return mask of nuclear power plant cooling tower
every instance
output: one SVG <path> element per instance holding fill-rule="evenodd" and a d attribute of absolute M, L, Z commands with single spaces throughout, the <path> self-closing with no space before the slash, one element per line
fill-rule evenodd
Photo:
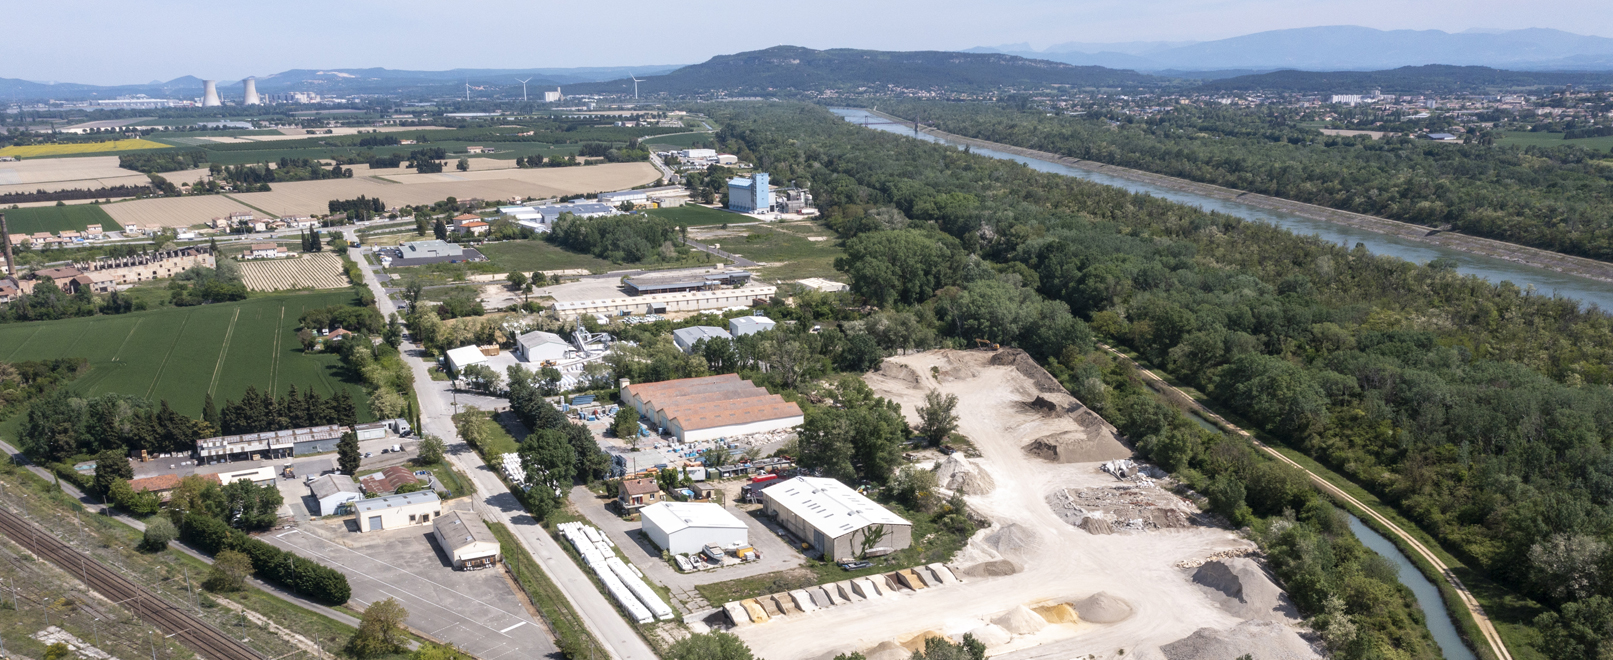
<path fill-rule="evenodd" d="M 244 89 L 244 105 L 260 105 L 261 101 L 255 86 L 255 78 L 249 77 L 243 81 Z"/>
<path fill-rule="evenodd" d="M 216 88 L 216 81 L 212 80 L 204 80 L 204 95 L 202 103 L 202 107 L 216 107 L 222 105 Z"/>

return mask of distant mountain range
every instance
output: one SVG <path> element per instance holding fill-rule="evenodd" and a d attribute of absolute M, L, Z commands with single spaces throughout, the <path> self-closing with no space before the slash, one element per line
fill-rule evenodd
<path fill-rule="evenodd" d="M 1091 65 L 1147 71 L 1209 71 L 1217 69 L 1378 70 L 1435 64 L 1490 67 L 1520 70 L 1613 71 L 1613 39 L 1539 28 L 1511 30 L 1472 30 L 1456 34 L 1435 30 L 1380 30 L 1356 26 L 1328 26 L 1268 31 L 1207 42 L 1174 42 L 1066 43 L 1036 51 L 1023 44 L 975 48 L 966 52 L 1011 54 L 1081 65 Z"/>
<path fill-rule="evenodd" d="M 457 69 L 442 71 L 391 70 L 382 68 L 309 70 L 298 69 L 257 77 L 256 87 L 261 94 L 301 91 L 335 95 L 412 93 L 417 94 L 463 93 L 465 84 L 472 85 L 474 97 L 478 88 L 495 88 L 508 97 L 511 86 L 519 95 L 520 79 L 529 79 L 528 92 L 536 93 L 549 88 L 610 80 L 630 75 L 641 76 L 657 74 L 677 69 L 681 65 L 648 65 L 639 67 L 544 68 L 540 69 Z M 133 85 L 103 86 L 68 83 L 48 83 L 5 78 L 0 78 L 0 100 L 45 99 L 71 100 L 114 98 L 120 96 L 142 94 L 157 98 L 192 99 L 202 96 L 203 80 L 192 76 L 185 76 L 172 80 Z M 241 97 L 242 80 L 220 81 L 217 88 L 225 99 Z"/>
<path fill-rule="evenodd" d="M 887 91 L 891 89 L 969 91 L 1038 88 L 1054 85 L 1119 87 L 1157 85 L 1162 79 L 1132 71 L 1084 66 L 1004 54 L 982 54 L 935 51 L 896 52 L 847 49 L 816 50 L 793 46 L 780 46 L 762 50 L 714 57 L 703 63 L 683 67 L 664 75 L 641 77 L 638 86 L 640 96 L 690 96 L 720 93 L 737 96 L 772 95 L 834 91 L 850 93 Z M 575 93 L 632 94 L 634 82 L 626 79 L 574 86 Z"/>
<path fill-rule="evenodd" d="M 1193 90 L 1199 92 L 1229 92 L 1258 91 L 1271 93 L 1322 94 L 1357 94 L 1378 91 L 1388 94 L 1433 94 L 1491 92 L 1506 90 L 1560 88 L 1568 85 L 1602 87 L 1613 87 L 1613 72 L 1583 72 L 1513 71 L 1474 66 L 1427 65 L 1380 71 L 1347 71 L 1321 72 L 1290 70 L 1225 78 L 1208 82 Z"/>

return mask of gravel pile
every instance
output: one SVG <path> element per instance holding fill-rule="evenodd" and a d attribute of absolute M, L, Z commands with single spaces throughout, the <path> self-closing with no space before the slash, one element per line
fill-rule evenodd
<path fill-rule="evenodd" d="M 983 495 L 991 492 L 995 487 L 995 483 L 991 476 L 984 469 L 970 463 L 959 454 L 954 453 L 938 464 L 935 470 L 938 485 L 942 488 L 966 495 Z"/>
<path fill-rule="evenodd" d="M 973 629 L 967 632 L 989 649 L 1009 643 L 1013 635 L 1003 627 L 993 624 L 987 624 Z M 954 641 L 961 643 L 963 635 L 958 635 Z"/>
<path fill-rule="evenodd" d="M 1017 523 L 1011 523 L 988 535 L 983 539 L 986 544 L 1004 558 L 1018 558 L 1035 549 L 1040 545 L 1040 540 L 1037 534 L 1029 528 Z"/>
<path fill-rule="evenodd" d="M 994 619 L 992 623 L 1013 634 L 1035 634 L 1047 626 L 1048 622 L 1039 615 L 1024 606 L 1019 606 Z"/>
<path fill-rule="evenodd" d="M 1098 623 L 1113 623 L 1121 621 L 1133 615 L 1133 609 L 1127 601 L 1106 592 L 1099 592 L 1075 603 L 1075 609 L 1082 620 Z"/>
<path fill-rule="evenodd" d="M 1247 621 L 1225 631 L 1203 628 L 1184 638 L 1161 647 L 1160 651 L 1167 660 L 1228 660 L 1248 655 L 1255 660 L 1309 660 L 1322 658 L 1315 648 L 1287 626 L 1269 621 Z"/>
<path fill-rule="evenodd" d="M 1006 576 L 1015 574 L 1021 571 L 1020 567 L 1013 562 L 1005 559 L 999 559 L 980 562 L 959 569 L 955 572 L 966 577 L 981 578 Z"/>
<path fill-rule="evenodd" d="M 866 660 L 908 660 L 913 653 L 909 650 L 904 648 L 893 641 L 888 640 L 876 646 L 864 653 Z"/>
<path fill-rule="evenodd" d="M 1215 603 L 1234 616 L 1246 619 L 1276 621 L 1298 620 L 1298 614 L 1289 599 L 1255 561 L 1240 557 L 1209 561 L 1192 571 L 1192 579 Z"/>
<path fill-rule="evenodd" d="M 1024 451 L 1033 456 L 1053 463 L 1076 463 L 1099 462 L 1132 457 L 1134 453 L 1105 429 L 1091 427 L 1080 430 L 1064 431 L 1053 433 L 1037 438 L 1023 447 Z"/>

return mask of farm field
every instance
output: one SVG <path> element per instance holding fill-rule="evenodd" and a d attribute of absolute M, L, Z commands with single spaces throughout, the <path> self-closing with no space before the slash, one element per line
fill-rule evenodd
<path fill-rule="evenodd" d="M 85 357 L 92 369 L 71 386 L 86 394 L 118 393 L 166 401 L 178 412 L 195 418 L 200 415 L 205 395 L 211 392 L 220 406 L 225 399 L 239 399 L 248 385 L 280 394 L 294 385 L 301 391 L 312 389 L 330 397 L 339 389 L 348 389 L 359 410 L 359 419 L 368 419 L 367 399 L 361 386 L 341 380 L 339 358 L 333 354 L 304 354 L 295 335 L 298 317 L 307 309 L 352 302 L 350 291 L 259 297 L 247 301 L 56 321 L 0 325 L 0 362 L 65 357 Z"/>
<path fill-rule="evenodd" d="M 686 133 L 646 138 L 643 142 L 648 145 L 655 146 L 657 145 L 679 149 L 685 149 L 692 148 L 696 144 L 712 145 L 715 141 L 712 133 L 702 132 Z"/>
<path fill-rule="evenodd" d="M 365 151 L 380 156 L 394 154 L 407 155 L 412 149 L 418 149 L 422 145 L 401 145 L 360 148 L 356 147 L 307 146 L 299 147 L 299 143 L 284 141 L 259 143 L 262 148 L 243 149 L 236 147 L 229 149 L 207 149 L 209 161 L 225 165 L 251 164 L 276 161 L 282 157 L 331 159 L 337 156 L 351 156 Z M 577 145 L 564 145 L 556 146 L 539 142 L 510 143 L 488 142 L 434 142 L 426 146 L 445 148 L 455 158 L 463 156 L 467 146 L 474 145 L 494 147 L 498 152 L 486 156 L 486 160 L 512 160 L 519 156 L 544 155 L 574 155 L 578 149 Z M 204 140 L 200 145 L 186 145 L 191 147 L 230 146 Z M 400 167 L 399 172 L 413 172 Z"/>
<path fill-rule="evenodd" d="M 135 139 L 131 140 L 113 140 L 102 142 L 67 144 L 49 144 L 0 147 L 0 156 L 16 156 L 24 158 L 31 158 L 111 152 L 169 148 L 169 145 L 149 140 Z"/>
<path fill-rule="evenodd" d="M 1519 131 L 1506 131 L 1496 144 L 1504 146 L 1535 146 L 1548 147 L 1575 146 L 1600 151 L 1607 151 L 1613 147 L 1613 136 L 1567 140 L 1563 140 L 1563 133 Z"/>
<path fill-rule="evenodd" d="M 116 231 L 123 228 L 106 213 L 101 205 L 79 204 L 64 206 L 55 206 L 53 201 L 51 205 L 2 210 L 6 217 L 10 234 L 29 234 L 39 232 L 55 232 L 63 230 L 83 230 L 88 224 L 101 224 L 104 231 Z"/>
<path fill-rule="evenodd" d="M 501 272 L 518 271 L 526 272 L 573 269 L 586 269 L 597 274 L 625 267 L 588 255 L 568 251 L 541 240 L 495 242 L 480 246 L 478 250 L 487 257 Z"/>
<path fill-rule="evenodd" d="M 646 214 L 667 219 L 679 225 L 686 226 L 719 225 L 727 223 L 737 223 L 754 222 L 755 220 L 744 215 L 693 204 L 687 204 L 678 207 L 651 209 L 647 210 Z"/>
<path fill-rule="evenodd" d="M 111 185 L 141 185 L 149 181 L 145 174 L 121 168 L 117 156 L 86 156 L 78 158 L 50 158 L 26 159 L 16 162 L 0 163 L 0 194 L 12 192 L 32 192 L 36 190 L 55 190 L 77 188 L 96 188 Z"/>
<path fill-rule="evenodd" d="M 298 289 L 334 289 L 346 287 L 349 283 L 344 273 L 341 258 L 334 253 L 322 252 L 278 259 L 244 260 L 240 262 L 243 280 L 249 289 L 255 291 L 278 291 Z"/>
<path fill-rule="evenodd" d="M 233 212 L 253 212 L 252 208 L 221 195 L 194 196 L 142 199 L 103 205 L 105 212 L 121 225 L 136 224 L 143 228 L 152 226 L 183 227 L 204 223 L 214 218 L 225 216 Z M 322 201 L 321 210 L 325 208 Z"/>
<path fill-rule="evenodd" d="M 777 279 L 790 280 L 812 277 L 836 278 L 843 275 L 832 266 L 835 258 L 844 255 L 844 250 L 824 231 L 820 237 L 828 240 L 814 241 L 796 232 L 768 227 L 753 227 L 744 236 L 731 236 L 715 239 L 721 249 L 767 265 L 757 269 L 762 277 L 769 280 Z M 813 235 L 820 232 L 805 232 Z"/>

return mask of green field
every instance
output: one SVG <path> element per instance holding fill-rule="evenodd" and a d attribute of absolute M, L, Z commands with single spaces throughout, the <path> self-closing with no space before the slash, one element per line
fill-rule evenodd
<path fill-rule="evenodd" d="M 686 133 L 644 139 L 644 143 L 650 145 L 661 145 L 683 149 L 690 148 L 698 142 L 709 146 L 715 143 L 714 134 L 710 133 L 701 132 L 697 133 Z"/>
<path fill-rule="evenodd" d="M 541 240 L 524 240 L 488 244 L 476 248 L 502 271 L 518 270 L 523 272 L 576 269 L 585 269 L 595 273 L 602 273 L 621 268 L 611 262 L 588 255 L 568 251 Z"/>
<path fill-rule="evenodd" d="M 367 396 L 359 384 L 342 381 L 340 360 L 333 354 L 303 354 L 295 334 L 298 318 L 305 309 L 352 302 L 352 295 L 345 291 L 262 297 L 239 302 L 54 321 L 0 325 L 0 362 L 66 357 L 85 357 L 92 369 L 72 385 L 85 394 L 120 393 L 167 401 L 176 411 L 193 417 L 200 416 L 205 395 L 210 392 L 221 406 L 225 399 L 239 399 L 248 385 L 282 394 L 294 384 L 301 392 L 312 389 L 328 397 L 343 387 L 353 396 L 361 419 L 368 419 Z"/>
<path fill-rule="evenodd" d="M 754 222 L 755 219 L 739 214 L 692 204 L 687 204 L 677 207 L 650 209 L 645 212 L 651 215 L 668 219 L 679 225 L 685 226 L 720 225 L 726 223 L 735 223 Z"/>
<path fill-rule="evenodd" d="M 715 240 L 723 250 L 762 263 L 779 264 L 758 269 L 760 275 L 767 280 L 777 279 L 792 280 L 813 277 L 835 278 L 842 275 L 833 266 L 834 259 L 845 254 L 836 240 L 812 241 L 796 232 L 768 227 L 753 227 L 745 237 L 727 237 Z M 816 234 L 821 232 L 805 232 Z"/>
<path fill-rule="evenodd" d="M 251 164 L 277 161 L 281 158 L 314 158 L 329 159 L 339 156 L 352 156 L 364 151 L 380 156 L 395 153 L 406 155 L 413 149 L 420 149 L 421 144 L 363 148 L 351 147 L 281 148 L 216 150 L 207 148 L 207 155 L 210 162 L 225 165 Z M 493 147 L 497 152 L 484 157 L 506 160 L 535 155 L 549 156 L 558 155 L 574 155 L 578 149 L 577 145 L 565 145 L 557 146 L 536 142 L 509 143 L 487 142 L 435 142 L 424 146 L 445 148 L 449 153 L 450 160 L 465 156 L 466 147 L 473 145 Z M 396 171 L 400 174 L 413 174 L 414 170 L 399 166 Z"/>
<path fill-rule="evenodd" d="M 89 204 L 76 204 L 72 205 L 17 208 L 0 211 L 5 214 L 10 234 L 29 234 L 37 232 L 55 232 L 63 230 L 83 230 L 88 224 L 101 224 L 104 231 L 117 231 L 122 229 L 99 205 Z"/>
<path fill-rule="evenodd" d="M 1563 140 L 1563 133 L 1516 131 L 1506 131 L 1502 139 L 1498 140 L 1495 144 L 1506 146 L 1539 146 L 1546 147 L 1575 146 L 1600 151 L 1606 151 L 1613 150 L 1613 136 L 1568 140 Z"/>

